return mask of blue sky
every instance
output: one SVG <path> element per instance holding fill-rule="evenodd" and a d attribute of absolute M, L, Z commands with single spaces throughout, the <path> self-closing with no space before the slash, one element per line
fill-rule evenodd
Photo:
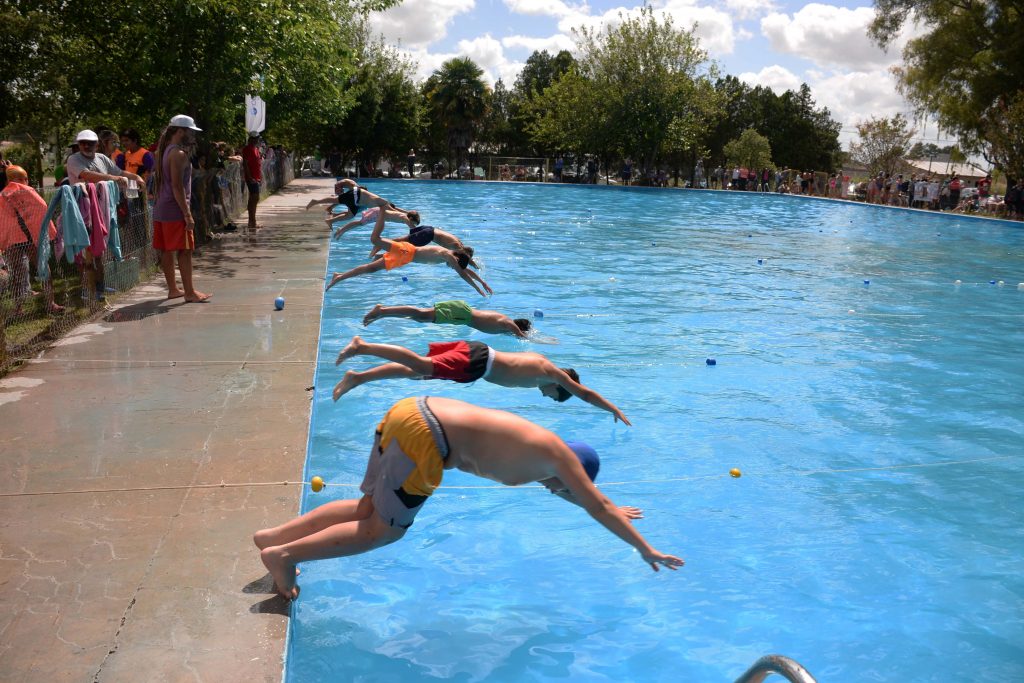
<path fill-rule="evenodd" d="M 912 110 L 898 92 L 890 67 L 899 63 L 902 44 L 917 29 L 911 25 L 888 53 L 877 48 L 865 34 L 874 12 L 872 6 L 863 2 L 818 3 L 734 0 L 661 0 L 650 3 L 657 13 L 671 15 L 677 27 L 697 23 L 701 45 L 723 70 L 749 83 L 768 86 L 780 93 L 807 82 L 819 106 L 826 106 L 843 126 L 842 143 L 856 138 L 855 124 L 872 116 L 890 116 L 901 112 L 913 121 Z M 572 0 L 404 0 L 401 5 L 371 18 L 371 26 L 418 64 L 418 76 L 423 79 L 450 57 L 468 56 L 481 66 L 492 84 L 501 77 L 510 86 L 529 55 L 536 49 L 574 49 L 571 28 L 584 25 L 596 27 L 615 21 L 618 13 L 635 13 L 643 5 L 603 0 L 576 3 Z M 918 138 L 949 145 L 946 136 L 938 137 L 935 124 L 918 125 Z"/>

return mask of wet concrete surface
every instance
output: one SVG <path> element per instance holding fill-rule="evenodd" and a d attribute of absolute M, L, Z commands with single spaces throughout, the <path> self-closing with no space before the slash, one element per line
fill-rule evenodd
<path fill-rule="evenodd" d="M 298 512 L 300 489 L 295 485 L 194 488 L 202 484 L 299 481 L 304 461 L 328 237 L 320 210 L 303 211 L 307 199 L 329 195 L 333 179 L 299 179 L 260 204 L 258 218 L 265 228 L 254 236 L 227 234 L 196 256 L 196 287 L 215 295 L 207 305 L 167 301 L 161 274 L 117 301 L 110 312 L 72 332 L 37 359 L 0 382 L 0 681 L 281 681 L 288 604 L 271 593 L 271 583 L 250 540 L 254 530 L 289 519 Z M 285 310 L 273 310 L 276 296 L 286 297 Z M 172 489 L 111 491 L 166 486 Z"/>

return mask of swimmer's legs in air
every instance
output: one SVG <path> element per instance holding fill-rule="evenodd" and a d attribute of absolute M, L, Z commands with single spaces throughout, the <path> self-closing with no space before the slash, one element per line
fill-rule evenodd
<path fill-rule="evenodd" d="M 363 323 L 365 327 L 379 318 L 390 317 L 398 317 L 409 318 L 421 322 L 435 322 L 435 310 L 433 307 L 429 308 L 421 308 L 410 306 L 383 306 L 377 303 L 372 310 L 364 316 Z"/>
<path fill-rule="evenodd" d="M 400 378 L 415 379 L 423 377 L 408 367 L 397 363 L 386 363 L 361 372 L 352 370 L 347 371 L 342 379 L 335 387 L 333 393 L 333 400 L 336 401 L 347 392 L 363 384 L 380 380 Z"/>
<path fill-rule="evenodd" d="M 406 529 L 388 526 L 375 510 L 372 497 L 364 496 L 358 500 L 335 501 L 319 507 L 294 520 L 278 527 L 259 531 L 254 536 L 254 541 L 261 550 L 261 559 L 273 578 L 279 593 L 288 600 L 297 597 L 296 566 L 299 562 L 360 554 L 392 543 L 403 537 Z"/>
<path fill-rule="evenodd" d="M 385 268 L 385 262 L 382 256 L 369 263 L 363 264 L 343 273 L 335 272 L 325 291 L 330 289 L 337 283 L 355 276 L 379 271 Z"/>

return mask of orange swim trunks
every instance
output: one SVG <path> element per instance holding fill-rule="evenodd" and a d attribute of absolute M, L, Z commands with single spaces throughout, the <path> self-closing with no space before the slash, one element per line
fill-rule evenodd
<path fill-rule="evenodd" d="M 384 256 L 385 268 L 389 271 L 407 264 L 413 261 L 416 251 L 416 247 L 410 243 L 406 242 L 392 242 L 390 249 Z"/>
<path fill-rule="evenodd" d="M 186 230 L 185 221 L 154 221 L 153 248 L 164 251 L 194 250 L 194 232 Z"/>

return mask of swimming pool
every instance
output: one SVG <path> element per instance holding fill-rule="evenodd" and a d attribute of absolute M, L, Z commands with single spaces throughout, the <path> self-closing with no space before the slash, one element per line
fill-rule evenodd
<path fill-rule="evenodd" d="M 428 392 L 515 412 L 568 438 L 584 439 L 602 453 L 604 490 L 617 504 L 642 506 L 647 516 L 637 527 L 657 549 L 687 559 L 681 571 L 652 573 L 631 549 L 575 508 L 537 488 L 440 489 L 402 541 L 364 556 L 303 564 L 302 595 L 294 606 L 285 672 L 286 681 L 732 681 L 763 653 L 781 653 L 799 660 L 821 681 L 1009 681 L 1024 677 L 1024 542 L 1021 531 L 1024 311 L 1024 233 L 1018 225 L 840 203 L 744 194 L 446 182 L 374 182 L 369 188 L 464 238 L 477 249 L 495 296 L 484 301 L 445 267 L 417 265 L 345 281 L 326 294 L 306 470 L 332 483 L 359 485 L 377 422 L 395 400 Z M 398 381 L 367 384 L 333 404 L 330 391 L 344 372 L 332 363 L 341 347 L 356 333 L 371 341 L 401 344 L 423 353 L 432 340 L 478 338 L 501 350 L 536 350 L 579 371 L 583 382 L 617 404 L 635 425 L 630 429 L 576 398 L 557 405 L 534 390 Z M 541 310 L 538 329 L 561 343 L 541 346 L 461 328 L 386 318 L 364 329 L 360 318 L 375 303 L 426 305 L 453 297 L 519 317 Z M 332 244 L 328 271 L 348 269 L 366 259 L 369 225 Z M 334 498 L 357 497 L 353 488 L 337 487 L 303 495 L 303 511 Z M 448 471 L 443 486 L 489 486 L 490 482 Z M 372 361 L 362 356 L 347 365 L 363 368 Z"/>

